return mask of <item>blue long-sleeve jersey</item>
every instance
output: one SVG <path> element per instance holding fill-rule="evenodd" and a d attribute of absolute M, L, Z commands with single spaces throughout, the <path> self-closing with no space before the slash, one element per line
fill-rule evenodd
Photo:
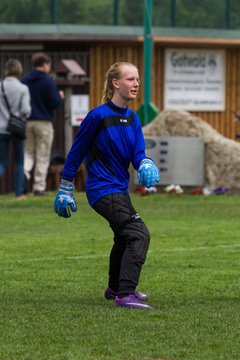
<path fill-rule="evenodd" d="M 88 172 L 86 183 L 86 193 L 90 205 L 94 205 L 100 198 L 106 195 L 119 192 L 124 193 L 128 191 L 129 180 L 130 176 L 128 170 L 130 162 L 137 171 L 141 161 L 146 158 L 145 151 L 145 143 L 140 122 L 137 115 L 127 107 L 121 109 L 111 102 L 101 105 L 89 112 L 83 121 L 67 157 L 62 174 L 62 178 L 72 182 L 77 170 L 84 158 L 86 167 Z"/>

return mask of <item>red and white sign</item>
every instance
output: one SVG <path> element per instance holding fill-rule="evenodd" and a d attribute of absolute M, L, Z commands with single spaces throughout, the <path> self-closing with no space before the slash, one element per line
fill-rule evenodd
<path fill-rule="evenodd" d="M 71 125 L 74 126 L 80 126 L 81 123 L 89 111 L 89 95 L 72 95 L 71 98 Z"/>

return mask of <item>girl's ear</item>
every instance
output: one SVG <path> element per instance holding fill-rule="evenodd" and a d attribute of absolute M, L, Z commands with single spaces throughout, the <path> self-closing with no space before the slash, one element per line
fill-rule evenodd
<path fill-rule="evenodd" d="M 119 88 L 119 84 L 117 79 L 115 78 L 113 78 L 112 83 L 114 88 L 118 89 Z"/>

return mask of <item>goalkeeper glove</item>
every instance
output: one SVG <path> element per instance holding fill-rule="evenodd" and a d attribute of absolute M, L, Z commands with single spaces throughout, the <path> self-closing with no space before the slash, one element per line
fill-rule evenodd
<path fill-rule="evenodd" d="M 160 174 L 158 169 L 154 162 L 150 159 L 146 158 L 141 161 L 137 174 L 138 176 L 138 180 L 140 185 L 147 188 L 153 187 L 154 185 L 160 181 Z"/>
<path fill-rule="evenodd" d="M 71 216 L 71 211 L 76 212 L 77 211 L 77 207 L 75 199 L 73 195 L 74 187 L 72 183 L 62 179 L 60 183 L 60 187 L 58 192 L 54 203 L 54 209 L 57 214 L 61 217 L 67 218 Z"/>

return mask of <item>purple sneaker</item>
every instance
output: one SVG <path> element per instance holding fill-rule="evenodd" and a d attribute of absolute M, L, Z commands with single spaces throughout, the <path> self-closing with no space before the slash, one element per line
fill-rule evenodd
<path fill-rule="evenodd" d="M 136 292 L 134 293 L 135 297 L 137 297 L 139 300 L 144 301 L 148 301 L 149 300 L 149 296 L 146 294 L 140 292 Z"/>
<path fill-rule="evenodd" d="M 143 310 L 149 310 L 153 308 L 139 300 L 135 295 L 130 294 L 132 295 L 126 296 L 128 297 L 120 298 L 116 297 L 114 301 L 115 301 L 115 305 L 118 307 L 122 307 L 138 309 Z"/>
<path fill-rule="evenodd" d="M 105 291 L 104 295 L 107 300 L 114 300 L 117 296 L 117 292 L 113 291 L 111 288 L 107 288 Z M 134 292 L 135 298 L 136 296 L 139 300 L 143 301 L 147 301 L 149 300 L 149 296 L 140 292 Z"/>
<path fill-rule="evenodd" d="M 110 288 L 108 288 L 105 290 L 104 297 L 108 300 L 114 300 L 116 298 L 117 294 L 118 293 L 114 291 Z"/>

